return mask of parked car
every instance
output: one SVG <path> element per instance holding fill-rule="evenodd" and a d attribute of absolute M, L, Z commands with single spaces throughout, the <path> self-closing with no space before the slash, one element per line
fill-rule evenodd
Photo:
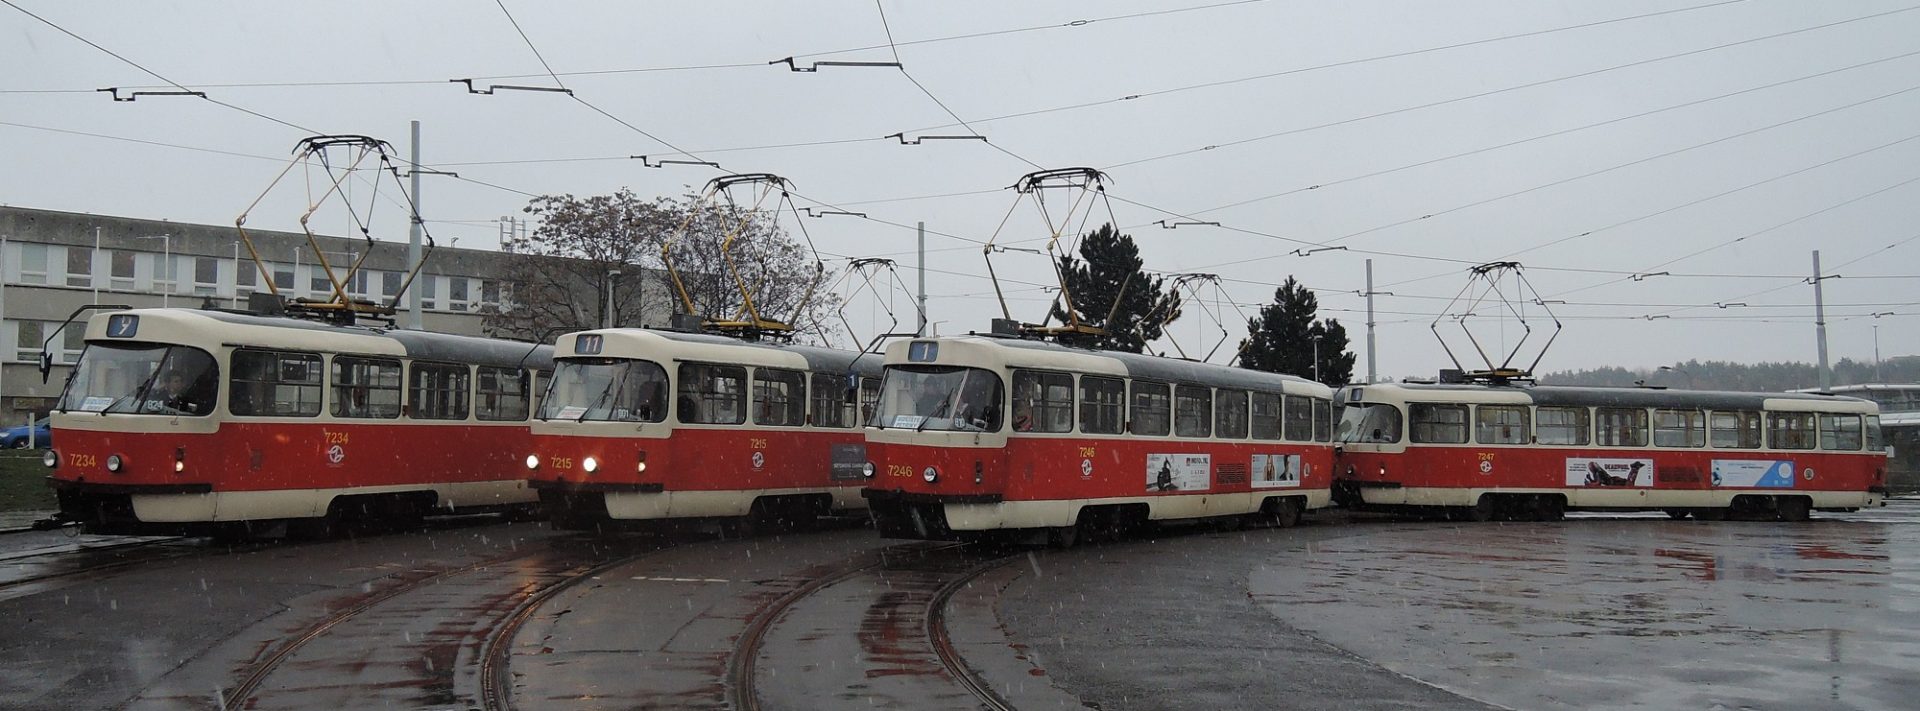
<path fill-rule="evenodd" d="M 0 431 L 0 447 L 11 449 L 22 449 L 30 447 L 51 448 L 50 418 L 43 417 L 29 425 L 18 425 Z"/>

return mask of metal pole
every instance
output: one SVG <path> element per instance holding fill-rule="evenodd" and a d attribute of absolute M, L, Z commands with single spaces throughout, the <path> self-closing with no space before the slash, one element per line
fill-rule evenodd
<path fill-rule="evenodd" d="M 1312 369 L 1315 382 L 1321 382 L 1320 371 L 1320 359 L 1319 352 L 1320 336 L 1312 336 L 1313 350 L 1313 358 Z"/>
<path fill-rule="evenodd" d="M 1878 337 L 1878 323 L 1872 324 L 1873 334 L 1874 351 L 1875 371 L 1876 369 L 1875 378 L 1876 382 L 1885 382 L 1883 373 L 1881 369 L 1881 358 Z"/>
<path fill-rule="evenodd" d="M 1368 258 L 1365 262 L 1366 295 L 1367 315 L 1367 383 L 1370 384 L 1376 381 L 1375 321 L 1372 260 Z"/>
<path fill-rule="evenodd" d="M 617 320 L 615 314 L 615 280 L 623 273 L 619 270 L 608 270 L 606 274 L 606 305 L 602 324 L 602 328 L 613 328 Z"/>
<path fill-rule="evenodd" d="M 97 273 L 99 260 L 101 237 L 101 228 L 96 225 L 93 252 L 90 261 L 90 270 Z M 89 282 L 92 286 L 92 296 L 94 304 L 99 304 L 99 291 L 98 280 L 94 274 L 89 274 Z M 111 274 L 111 267 L 108 272 Z"/>
<path fill-rule="evenodd" d="M 1828 348 L 1824 308 L 1819 250 L 1814 250 L 1812 254 L 1813 266 L 1813 280 L 1816 314 L 1818 350 L 1819 385 L 1822 392 L 1831 391 L 1832 377 L 1829 369 Z"/>
<path fill-rule="evenodd" d="M 166 289 L 163 293 L 163 308 L 170 307 L 170 293 L 177 289 L 177 276 L 175 266 L 171 261 L 170 240 L 170 234 L 161 235 L 163 242 L 163 263 L 167 272 L 168 279 Z"/>
<path fill-rule="evenodd" d="M 9 235 L 0 235 L 0 315 L 5 314 L 5 288 L 7 277 L 5 268 L 7 264 L 11 263 L 6 252 Z M 5 408 L 4 369 L 4 358 L 0 358 L 0 408 Z M 1 320 L 0 325 L 5 323 Z"/>
<path fill-rule="evenodd" d="M 924 221 L 919 221 L 917 225 L 918 241 L 918 282 L 917 299 L 919 316 L 916 335 L 925 336 L 927 327 L 926 259 Z"/>
<path fill-rule="evenodd" d="M 408 261 L 409 270 L 417 268 L 422 259 L 422 224 L 420 214 L 421 169 L 420 122 L 414 119 L 411 123 L 411 168 L 410 172 L 412 211 L 410 218 Z M 423 330 L 422 301 L 420 287 L 416 285 L 408 289 L 408 329 Z"/>

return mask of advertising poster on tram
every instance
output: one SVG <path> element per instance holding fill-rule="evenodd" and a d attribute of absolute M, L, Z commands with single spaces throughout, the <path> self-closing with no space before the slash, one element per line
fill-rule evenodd
<path fill-rule="evenodd" d="M 1180 491 L 1202 491 L 1210 488 L 1210 454 L 1148 454 L 1146 462 L 1146 489 L 1151 492 Z"/>
<path fill-rule="evenodd" d="M 1604 458 L 1567 458 L 1565 468 L 1565 485 L 1572 487 L 1603 487 L 1624 488 L 1651 487 L 1654 482 L 1655 469 L 1652 459 Z"/>
<path fill-rule="evenodd" d="M 1251 461 L 1252 483 L 1253 488 L 1294 487 L 1300 486 L 1302 475 L 1302 455 L 1254 454 Z"/>
<path fill-rule="evenodd" d="M 1712 460 L 1712 481 L 1715 487 L 1767 488 L 1793 488 L 1795 467 L 1792 460 L 1721 460 Z"/>

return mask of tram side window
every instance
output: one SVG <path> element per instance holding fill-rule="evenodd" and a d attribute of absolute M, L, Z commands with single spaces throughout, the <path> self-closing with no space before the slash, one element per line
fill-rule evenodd
<path fill-rule="evenodd" d="M 679 369 L 678 395 L 676 405 L 680 422 L 698 424 L 741 424 L 745 422 L 746 371 L 744 367 L 691 363 L 682 363 Z"/>
<path fill-rule="evenodd" d="M 1709 436 L 1710 446 L 1717 448 L 1734 448 L 1757 449 L 1761 447 L 1762 433 L 1760 413 L 1751 411 L 1712 411 L 1709 420 Z"/>
<path fill-rule="evenodd" d="M 1207 437 L 1211 435 L 1212 427 L 1212 390 L 1204 386 L 1180 385 L 1176 387 L 1175 427 L 1177 436 L 1188 437 Z"/>
<path fill-rule="evenodd" d="M 1313 433 L 1313 410 L 1311 398 L 1304 396 L 1295 396 L 1289 395 L 1284 398 L 1283 426 L 1285 439 L 1292 441 L 1311 441 Z"/>
<path fill-rule="evenodd" d="M 320 355 L 309 353 L 251 350 L 240 350 L 233 353 L 233 373 L 231 382 L 230 411 L 239 416 L 317 416 L 321 409 L 323 368 Z"/>
<path fill-rule="evenodd" d="M 1276 393 L 1260 392 L 1252 392 L 1250 398 L 1251 437 L 1258 440 L 1282 440 L 1282 396 Z"/>
<path fill-rule="evenodd" d="M 860 383 L 860 390 L 859 397 L 861 422 L 867 422 L 871 421 L 880 399 L 881 391 L 881 380 L 873 377 L 862 377 Z"/>
<path fill-rule="evenodd" d="M 754 372 L 754 422 L 761 425 L 778 426 L 799 426 L 804 423 L 806 402 L 804 374 L 795 371 L 767 368 L 756 368 Z"/>
<path fill-rule="evenodd" d="M 414 419 L 449 420 L 467 420 L 469 408 L 470 370 L 466 365 L 416 362 L 412 365 L 409 392 L 411 403 L 410 417 Z"/>
<path fill-rule="evenodd" d="M 1768 413 L 1771 446 L 1776 449 L 1805 450 L 1814 449 L 1816 444 L 1815 417 L 1814 413 L 1786 412 Z"/>
<path fill-rule="evenodd" d="M 1861 415 L 1821 414 L 1819 417 L 1821 449 L 1840 451 L 1858 451 L 1862 448 Z"/>
<path fill-rule="evenodd" d="M 811 378 L 811 400 L 813 412 L 812 423 L 816 427 L 848 428 L 853 426 L 856 403 L 848 399 L 848 377 L 826 373 L 812 373 Z"/>
<path fill-rule="evenodd" d="M 1468 442 L 1468 410 L 1466 405 L 1426 403 L 1412 403 L 1410 407 L 1411 441 L 1415 443 L 1461 444 Z"/>
<path fill-rule="evenodd" d="M 1536 442 L 1545 445 L 1560 445 L 1587 446 L 1590 438 L 1590 412 L 1584 407 L 1538 407 L 1535 413 Z"/>
<path fill-rule="evenodd" d="M 1475 419 L 1474 438 L 1476 443 L 1507 445 L 1529 443 L 1529 409 L 1523 405 L 1480 405 L 1475 408 Z"/>
<path fill-rule="evenodd" d="M 529 415 L 530 405 L 525 371 L 513 368 L 481 366 L 477 368 L 477 391 L 476 418 L 485 421 L 525 421 Z"/>
<path fill-rule="evenodd" d="M 1604 407 L 1596 409 L 1597 446 L 1638 447 L 1646 446 L 1648 441 L 1648 411 L 1640 408 L 1613 408 Z"/>
<path fill-rule="evenodd" d="M 1319 398 L 1314 398 L 1312 402 L 1314 422 L 1313 439 L 1317 442 L 1332 442 L 1332 436 L 1334 420 L 1334 408 L 1331 400 Z"/>
<path fill-rule="evenodd" d="M 335 356 L 332 362 L 332 400 L 329 411 L 332 416 L 346 418 L 397 418 L 401 411 L 401 394 L 402 366 L 398 360 L 343 356 Z"/>
<path fill-rule="evenodd" d="M 1216 392 L 1215 433 L 1219 438 L 1243 439 L 1247 437 L 1249 420 L 1248 397 L 1247 391 L 1222 389 Z"/>
<path fill-rule="evenodd" d="M 1132 403 L 1129 414 L 1131 434 L 1149 436 L 1166 436 L 1170 431 L 1171 409 L 1171 387 L 1165 384 L 1135 381 L 1133 384 Z"/>
<path fill-rule="evenodd" d="M 1056 433 L 1071 432 L 1073 427 L 1073 375 L 1064 373 L 1018 370 L 1013 373 L 1013 427 L 1015 431 Z"/>
<path fill-rule="evenodd" d="M 1660 447 L 1677 447 L 1696 448 L 1705 446 L 1706 432 L 1704 415 L 1700 410 L 1663 408 L 1654 410 L 1654 445 Z"/>
<path fill-rule="evenodd" d="M 1122 379 L 1084 375 L 1080 379 L 1080 430 L 1086 434 L 1118 434 L 1122 432 L 1124 419 L 1123 414 L 1126 386 Z"/>
<path fill-rule="evenodd" d="M 1878 452 L 1882 450 L 1882 434 L 1879 416 L 1869 415 L 1865 417 L 1864 437 L 1866 450 Z"/>

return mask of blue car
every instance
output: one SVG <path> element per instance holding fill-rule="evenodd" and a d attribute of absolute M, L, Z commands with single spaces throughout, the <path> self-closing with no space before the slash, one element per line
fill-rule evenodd
<path fill-rule="evenodd" d="M 50 418 L 44 417 L 29 425 L 19 425 L 0 431 L 0 447 L 12 449 L 23 449 L 31 446 L 39 448 L 51 448 Z"/>

